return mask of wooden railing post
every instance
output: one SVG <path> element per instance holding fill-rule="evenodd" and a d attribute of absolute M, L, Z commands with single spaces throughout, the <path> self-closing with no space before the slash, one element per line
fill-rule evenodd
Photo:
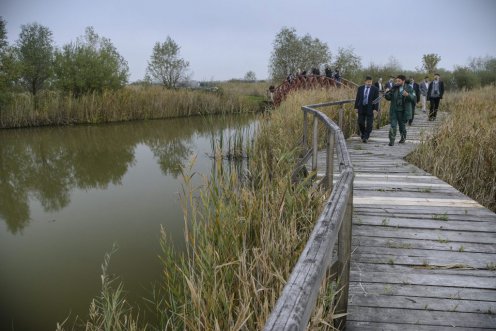
<path fill-rule="evenodd" d="M 313 147 L 312 154 L 312 171 L 316 171 L 317 169 L 317 165 L 318 145 L 318 120 L 317 116 L 314 115 L 313 120 L 313 138 L 312 149 Z"/>
<path fill-rule="evenodd" d="M 308 146 L 307 145 L 307 139 L 308 135 L 307 135 L 308 117 L 308 113 L 307 111 L 303 109 L 304 114 L 303 123 L 303 140 L 302 142 L 304 150 L 306 151 Z"/>
<path fill-rule="evenodd" d="M 328 139 L 327 148 L 326 155 L 327 153 L 326 172 L 326 180 L 327 178 L 326 186 L 331 192 L 333 187 L 333 183 L 334 153 L 335 135 L 332 130 L 328 130 Z"/>
<path fill-rule="evenodd" d="M 353 203 L 353 186 L 349 191 L 350 196 L 348 197 L 346 211 L 341 228 L 340 229 L 338 239 L 338 288 L 340 292 L 337 300 L 335 314 L 347 314 L 349 287 L 350 261 L 351 255 L 352 227 Z M 346 315 L 342 316 L 335 320 L 334 326 L 339 329 L 343 329 L 346 324 Z"/>
<path fill-rule="evenodd" d="M 339 111 L 339 117 L 338 122 L 339 122 L 338 124 L 341 130 L 343 130 L 343 122 L 344 112 L 344 108 L 340 108 Z"/>

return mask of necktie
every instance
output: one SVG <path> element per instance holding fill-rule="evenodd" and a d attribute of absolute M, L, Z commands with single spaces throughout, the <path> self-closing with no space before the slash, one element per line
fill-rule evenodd
<path fill-rule="evenodd" d="M 365 105 L 369 102 L 368 101 L 369 87 L 366 87 L 365 90 L 363 102 L 363 105 Z"/>

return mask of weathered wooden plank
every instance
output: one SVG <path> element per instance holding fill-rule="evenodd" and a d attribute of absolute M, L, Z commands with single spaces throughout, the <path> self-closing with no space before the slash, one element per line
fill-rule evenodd
<path fill-rule="evenodd" d="M 402 175 L 394 175 L 382 174 L 378 174 L 356 173 L 355 178 L 359 180 L 363 180 L 364 178 L 385 179 L 394 179 L 396 180 L 401 179 L 402 181 L 409 180 L 425 180 L 429 182 L 441 183 L 445 183 L 439 179 L 438 178 L 431 175 L 417 175 L 409 173 L 410 174 Z"/>
<path fill-rule="evenodd" d="M 496 277 L 481 277 L 458 275 L 448 275 L 428 274 L 412 273 L 408 274 L 402 273 L 393 273 L 385 274 L 381 272 L 364 272 L 355 273 L 357 272 L 351 274 L 351 281 L 356 282 L 383 283 L 393 284 L 416 285 L 432 286 L 431 290 L 436 292 L 436 287 L 441 287 L 445 286 L 452 287 L 467 287 L 483 289 L 496 289 Z"/>
<path fill-rule="evenodd" d="M 440 298 L 412 296 L 397 296 L 377 294 L 376 295 L 369 293 L 368 294 L 360 293 L 358 294 L 350 295 L 350 305 L 354 305 L 362 307 L 393 308 L 419 310 L 421 310 L 455 312 L 474 313 L 485 314 L 485 313 L 496 312 L 496 302 L 490 301 L 469 300 Z"/>
<path fill-rule="evenodd" d="M 380 264 L 391 264 L 404 265 L 429 268 L 449 267 L 455 265 L 461 265 L 467 268 L 489 269 L 489 266 L 496 264 L 496 258 L 492 257 L 481 257 L 478 259 L 472 259 L 465 256 L 457 258 L 449 257 L 451 256 L 443 257 L 434 257 L 427 254 L 423 256 L 405 256 L 389 254 L 361 254 L 359 252 L 354 260 L 358 262 L 362 262 Z"/>
<path fill-rule="evenodd" d="M 484 232 L 488 233 L 490 232 L 495 234 L 495 240 L 496 238 L 496 222 L 456 220 L 449 220 L 449 216 L 444 214 L 434 214 L 429 218 L 426 217 L 417 219 L 413 218 L 393 217 L 395 218 L 375 216 L 360 216 L 360 224 L 364 225 L 407 228 L 412 229 L 437 229 L 451 231 Z"/>
<path fill-rule="evenodd" d="M 347 331 L 363 330 L 372 331 L 399 331 L 397 330 L 406 331 L 453 331 L 454 328 L 451 326 L 432 326 L 413 324 L 404 324 L 382 323 L 363 321 L 349 321 L 346 326 Z M 463 330 L 466 331 L 481 331 L 481 328 L 472 328 L 464 327 Z M 458 331 L 462 329 L 457 328 Z"/>
<path fill-rule="evenodd" d="M 423 265 L 427 267 L 432 266 L 447 266 L 455 264 L 461 264 L 470 267 L 480 269 L 487 269 L 487 266 L 492 263 L 496 266 L 496 254 L 476 253 L 444 250 L 444 251 L 403 248 L 373 247 L 374 248 L 358 246 L 354 252 L 354 261 L 372 263 L 395 264 L 402 264 L 422 266 Z"/>
<path fill-rule="evenodd" d="M 481 205 L 473 200 L 460 198 L 460 199 L 425 198 L 409 197 L 399 197 L 377 196 L 354 196 L 354 205 L 371 205 L 394 206 L 416 206 L 421 208 L 425 206 L 447 207 L 470 208 L 481 208 Z"/>
<path fill-rule="evenodd" d="M 463 212 L 454 213 L 448 210 L 443 213 L 432 213 L 427 210 L 423 210 L 416 213 L 412 210 L 403 210 L 395 213 L 395 215 L 389 215 L 395 217 L 393 218 L 403 219 L 412 221 L 417 220 L 436 220 L 461 221 L 470 222 L 476 225 L 480 222 L 488 222 L 492 224 L 496 223 L 496 215 L 476 215 L 470 214 Z M 384 219 L 384 211 L 375 209 L 372 211 L 366 212 L 362 210 L 355 210 L 355 215 L 360 217 L 361 221 L 362 220 L 368 217 L 372 218 L 374 217 Z"/>
<path fill-rule="evenodd" d="M 354 257 L 358 257 L 366 255 L 378 255 L 399 256 L 422 257 L 422 258 L 427 257 L 434 259 L 443 259 L 443 258 L 451 260 L 458 259 L 465 261 L 475 260 L 479 259 L 482 260 L 487 259 L 492 260 L 496 260 L 496 254 L 490 253 L 467 252 L 463 250 L 441 250 L 419 249 L 402 246 L 396 247 L 392 244 L 391 247 L 379 247 L 355 246 Z"/>
<path fill-rule="evenodd" d="M 473 252 L 495 254 L 496 252 L 496 245 L 492 244 L 485 244 L 462 242 L 453 243 L 453 242 L 448 243 L 440 242 L 439 239 L 435 240 L 423 240 L 411 239 L 378 237 L 356 236 L 353 239 L 353 247 L 361 246 L 370 247 L 371 250 L 375 247 L 409 248 L 414 249 L 443 250 Z"/>
<path fill-rule="evenodd" d="M 406 206 L 399 208 L 395 208 L 375 206 L 369 206 L 368 208 L 356 206 L 354 209 L 356 215 L 382 216 L 401 217 L 415 218 L 430 217 L 435 214 L 442 215 L 446 215 L 449 217 L 457 217 L 461 218 L 466 217 L 467 220 L 479 218 L 481 220 L 496 221 L 496 215 L 487 211 L 486 209 L 478 208 L 467 209 L 453 208 L 438 208 L 432 207 L 419 209 L 418 207 Z"/>
<path fill-rule="evenodd" d="M 420 186 L 406 186 L 400 187 L 392 185 L 390 186 L 385 185 L 383 186 L 365 186 L 356 186 L 357 194 L 362 196 L 375 195 L 375 196 L 382 195 L 386 197 L 393 195 L 403 196 L 407 197 L 411 196 L 428 199 L 433 197 L 448 198 L 453 198 L 457 199 L 463 197 L 457 192 L 453 192 L 451 189 L 447 188 L 429 187 L 428 185 Z"/>
<path fill-rule="evenodd" d="M 359 294 L 390 296 L 402 296 L 415 297 L 438 298 L 465 300 L 484 301 L 494 303 L 496 296 L 496 289 L 486 289 L 451 287 L 452 286 L 437 287 L 434 292 L 431 286 L 417 285 L 410 285 L 398 284 L 380 283 L 358 282 L 350 282 L 350 295 Z"/>
<path fill-rule="evenodd" d="M 383 323 L 396 323 L 418 325 L 453 327 L 493 328 L 496 324 L 496 315 L 489 314 L 452 312 L 405 309 L 383 308 L 349 306 L 348 321 L 365 321 Z"/>
<path fill-rule="evenodd" d="M 361 184 L 355 186 L 357 195 L 365 196 L 372 195 L 381 195 L 388 196 L 391 192 L 396 193 L 401 193 L 405 196 L 410 195 L 414 193 L 418 195 L 418 197 L 427 198 L 437 195 L 441 197 L 457 198 L 461 196 L 458 193 L 454 192 L 449 188 L 432 186 L 429 184 L 403 185 L 404 186 L 382 184 L 384 185 L 373 185 Z M 375 192 L 383 192 L 378 194 Z"/>
<path fill-rule="evenodd" d="M 428 229 L 417 229 L 413 232 L 411 229 L 391 228 L 375 226 L 359 225 L 354 224 L 353 232 L 357 236 L 379 237 L 395 239 L 403 238 L 406 239 L 411 239 L 436 240 L 440 242 L 453 243 L 466 242 L 475 243 L 494 244 L 495 240 L 494 235 L 490 233 L 478 233 L 475 235 L 470 232 L 434 230 Z"/>
<path fill-rule="evenodd" d="M 451 274 L 460 275 L 471 276 L 494 277 L 496 276 L 496 271 L 494 270 L 469 268 L 459 264 L 455 264 L 436 267 L 432 266 L 427 267 L 421 266 L 413 266 L 389 264 L 376 264 L 364 262 L 353 261 L 351 265 L 351 270 L 354 272 L 372 272 L 395 273 L 409 273 L 430 274 L 447 275 Z"/>

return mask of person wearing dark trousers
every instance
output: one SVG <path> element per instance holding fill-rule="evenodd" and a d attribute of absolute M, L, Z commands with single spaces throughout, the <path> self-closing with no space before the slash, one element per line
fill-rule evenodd
<path fill-rule="evenodd" d="M 358 88 L 355 100 L 355 104 L 354 108 L 358 115 L 358 124 L 360 131 L 360 135 L 363 143 L 367 143 L 373 128 L 374 110 L 378 111 L 377 110 L 377 102 L 373 103 L 379 96 L 379 92 L 378 88 L 372 85 L 372 78 L 369 76 L 367 76 L 363 85 Z"/>
<path fill-rule="evenodd" d="M 386 89 L 384 96 L 386 100 L 391 101 L 389 116 L 390 121 L 389 142 L 389 146 L 393 146 L 397 132 L 397 128 L 399 125 L 400 137 L 399 143 L 405 143 L 407 131 L 405 127 L 406 119 L 411 118 L 412 104 L 416 97 L 411 86 L 405 83 L 406 77 L 403 75 L 399 75 L 395 80 L 395 84 L 392 89 Z"/>
<path fill-rule="evenodd" d="M 408 83 L 415 93 L 415 100 L 412 101 L 412 113 L 411 117 L 408 121 L 408 125 L 411 126 L 414 118 L 416 106 L 417 104 L 420 100 L 420 92 L 419 85 L 415 82 L 413 77 L 410 77 L 409 79 L 409 83 Z"/>
<path fill-rule="evenodd" d="M 436 119 L 438 108 L 439 110 L 439 103 L 443 96 L 444 92 L 444 83 L 440 79 L 440 75 L 436 73 L 434 76 L 434 80 L 429 84 L 427 96 L 428 96 L 430 102 L 429 121 L 432 121 Z"/>

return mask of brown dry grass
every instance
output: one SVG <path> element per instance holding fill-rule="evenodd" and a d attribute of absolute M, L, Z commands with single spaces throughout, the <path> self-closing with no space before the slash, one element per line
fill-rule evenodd
<path fill-rule="evenodd" d="M 433 135 L 424 138 L 422 142 L 415 151 L 407 157 L 410 162 L 440 178 L 488 208 L 496 212 L 496 89 L 494 85 L 474 90 L 447 93 L 441 104 L 441 110 L 447 110 L 450 114 L 445 121 L 441 124 Z"/>
<path fill-rule="evenodd" d="M 244 330 L 262 329 L 301 251 L 306 243 L 322 204 L 323 192 L 310 189 L 303 184 L 294 186 L 291 181 L 291 175 L 299 150 L 298 141 L 302 131 L 302 105 L 318 102 L 348 98 L 347 92 L 339 92 L 332 95 L 325 91 L 311 91 L 292 95 L 276 110 L 261 120 L 262 124 L 250 157 L 249 180 L 242 182 L 235 173 L 216 176 L 216 181 L 209 181 L 199 190 L 189 187 L 191 176 L 185 174 L 185 189 L 182 200 L 185 204 L 187 253 L 178 258 L 177 253 L 172 250 L 165 229 L 162 235 L 164 252 L 162 259 L 164 265 L 162 286 L 163 300 L 160 307 L 161 329 Z M 311 330 L 331 328 L 328 324 L 332 319 L 332 299 L 335 294 L 331 283 L 324 288 L 310 326 Z"/>
<path fill-rule="evenodd" d="M 150 119 L 179 117 L 199 115 L 237 113 L 258 111 L 263 97 L 255 98 L 251 94 L 252 90 L 237 88 L 229 88 L 230 85 L 226 85 L 226 91 L 221 90 L 216 92 L 186 89 L 168 90 L 158 86 L 131 86 L 115 91 L 88 94 L 77 98 L 54 91 L 42 91 L 36 98 L 26 93 L 15 94 L 7 106 L 0 110 L 0 128 L 29 127 L 35 126 L 56 125 L 88 124 Z M 253 84 L 252 89 L 261 89 L 261 85 Z"/>

